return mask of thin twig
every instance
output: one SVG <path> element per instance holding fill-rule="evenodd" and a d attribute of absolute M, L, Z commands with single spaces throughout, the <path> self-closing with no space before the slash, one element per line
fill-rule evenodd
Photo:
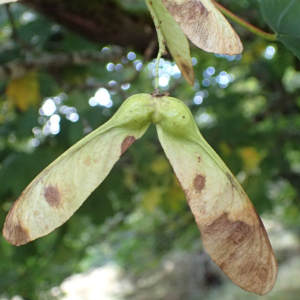
<path fill-rule="evenodd" d="M 159 45 L 159 49 L 156 62 L 156 66 L 155 71 L 156 69 L 155 78 L 155 94 L 160 94 L 159 87 L 159 65 L 160 59 L 162 55 L 166 54 L 165 40 L 161 29 L 160 24 L 161 23 L 153 7 L 153 4 L 151 0 L 145 0 L 147 6 L 150 12 L 152 18 L 154 22 L 156 28 Z"/>
<path fill-rule="evenodd" d="M 227 9 L 215 1 L 213 0 L 213 2 L 220 11 L 226 16 L 244 28 L 248 30 L 258 36 L 267 40 L 272 41 L 277 41 L 277 37 L 276 34 L 274 34 L 268 33 L 256 27 L 237 16 Z"/>

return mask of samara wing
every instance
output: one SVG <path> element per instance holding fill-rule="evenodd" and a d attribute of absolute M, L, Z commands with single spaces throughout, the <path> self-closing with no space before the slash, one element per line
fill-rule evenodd
<path fill-rule="evenodd" d="M 16 201 L 7 216 L 3 231 L 5 239 L 13 245 L 21 245 L 47 234 L 68 220 L 94 190 L 105 178 L 121 155 L 134 141 L 142 136 L 150 124 L 149 114 L 152 109 L 149 105 L 147 108 L 145 104 L 152 96 L 143 94 L 130 97 L 110 120 L 76 144 L 59 157 L 33 180 Z"/>
<path fill-rule="evenodd" d="M 243 46 L 239 37 L 229 23 L 225 18 L 210 0 L 162 0 L 163 3 L 180 26 L 188 38 L 197 46 L 205 51 L 229 55 L 240 54 L 243 50 Z"/>
<path fill-rule="evenodd" d="M 245 192 L 224 163 L 204 139 L 198 129 L 190 112 L 184 104 L 177 99 L 165 97 L 160 103 L 162 120 L 157 126 L 159 138 L 165 152 L 182 187 L 201 233 L 204 246 L 213 260 L 235 284 L 248 291 L 263 295 L 271 290 L 275 282 L 277 274 L 277 263 L 264 226 L 251 202 Z"/>

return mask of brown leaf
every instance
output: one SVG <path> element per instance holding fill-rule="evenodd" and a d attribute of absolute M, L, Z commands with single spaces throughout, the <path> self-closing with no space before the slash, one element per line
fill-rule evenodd
<path fill-rule="evenodd" d="M 205 51 L 229 55 L 240 54 L 243 50 L 243 46 L 237 34 L 225 18 L 210 0 L 162 0 L 163 3 L 180 26 L 188 38 L 197 46 Z"/>

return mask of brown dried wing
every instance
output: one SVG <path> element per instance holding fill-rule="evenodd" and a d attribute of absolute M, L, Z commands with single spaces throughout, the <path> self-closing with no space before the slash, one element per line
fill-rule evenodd
<path fill-rule="evenodd" d="M 167 133 L 158 125 L 158 132 L 160 141 L 182 187 L 201 233 L 204 246 L 213 260 L 235 284 L 248 291 L 263 295 L 271 290 L 275 282 L 277 274 L 277 265 L 275 257 L 263 224 L 246 194 L 220 158 L 199 134 L 199 142 L 175 138 L 172 134 Z"/>
<path fill-rule="evenodd" d="M 205 51 L 229 55 L 240 54 L 243 50 L 243 46 L 237 34 L 225 18 L 210 0 L 162 0 L 163 3 L 180 26 L 188 38 L 197 46 Z"/>

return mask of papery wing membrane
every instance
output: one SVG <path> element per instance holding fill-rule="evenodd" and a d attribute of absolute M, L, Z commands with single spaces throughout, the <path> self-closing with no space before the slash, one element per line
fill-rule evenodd
<path fill-rule="evenodd" d="M 250 200 L 239 184 L 222 161 L 202 137 L 199 143 L 183 139 L 179 139 L 167 133 L 158 125 L 158 133 L 160 141 L 182 187 L 201 233 L 204 246 L 214 261 L 235 284 L 248 291 L 263 295 L 271 290 L 275 282 L 277 274 L 277 263 L 264 226 Z"/>
<path fill-rule="evenodd" d="M 232 55 L 241 53 L 243 50 L 243 46 L 237 34 L 225 18 L 210 0 L 162 0 L 163 3 L 180 26 L 188 38 L 197 46 L 205 51 L 223 54 Z"/>
<path fill-rule="evenodd" d="M 15 203 L 7 216 L 3 232 L 5 239 L 12 244 L 17 245 L 21 245 L 47 234 L 68 220 L 87 198 L 99 185 L 106 177 L 116 162 L 120 157 L 135 140 L 141 137 L 148 127 L 150 123 L 146 119 L 148 112 L 139 102 L 133 102 L 132 106 L 123 110 L 123 114 L 117 112 L 115 116 L 108 122 L 77 143 L 58 158 L 35 178 L 31 183 L 24 191 Z M 152 97 L 149 95 L 136 95 L 135 99 L 139 98 L 148 100 Z M 136 125 L 139 121 L 142 124 Z M 130 125 L 132 122 L 134 126 Z M 129 125 L 126 124 L 127 120 Z"/>

